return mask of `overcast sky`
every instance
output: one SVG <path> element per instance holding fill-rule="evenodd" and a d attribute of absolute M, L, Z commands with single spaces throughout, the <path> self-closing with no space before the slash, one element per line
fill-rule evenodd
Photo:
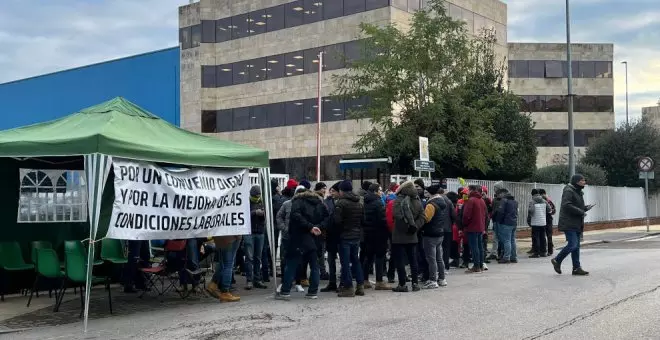
<path fill-rule="evenodd" d="M 159 49 L 176 46 L 178 35 L 178 6 L 189 2 L 185 0 L 53 0 L 47 1 L 3 0 L 0 18 L 0 83 Z M 625 118 L 625 72 L 621 61 L 627 60 L 629 64 L 630 113 L 634 118 L 641 115 L 641 107 L 656 105 L 660 97 L 660 0 L 571 0 L 573 42 L 615 43 L 614 77 L 615 81 L 615 107 L 618 123 Z M 504 0 L 508 5 L 508 37 L 510 42 L 565 42 L 564 0 Z"/>

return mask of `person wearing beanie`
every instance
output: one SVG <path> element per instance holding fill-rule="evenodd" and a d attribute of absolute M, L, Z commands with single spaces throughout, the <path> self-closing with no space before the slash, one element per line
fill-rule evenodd
<path fill-rule="evenodd" d="M 353 193 L 352 181 L 348 180 L 344 180 L 339 186 L 340 191 L 339 198 L 335 204 L 335 209 L 333 217 L 334 221 L 333 227 L 339 232 L 340 240 L 339 254 L 341 265 L 341 284 L 338 295 L 340 297 L 351 297 L 364 295 L 364 278 L 361 264 L 359 260 L 359 245 L 362 234 L 363 206 L 358 196 Z M 355 290 L 353 287 L 353 270 L 357 284 Z"/>
<path fill-rule="evenodd" d="M 301 180 L 300 183 L 301 186 L 305 187 L 305 189 L 310 190 L 311 188 L 311 183 L 309 181 L 305 180 Z"/>
<path fill-rule="evenodd" d="M 329 222 L 325 235 L 325 245 L 327 253 L 328 271 L 328 285 L 320 290 L 323 292 L 338 292 L 337 277 L 337 266 L 336 264 L 339 253 L 340 234 L 337 229 L 332 227 L 332 222 Z M 330 215 L 329 217 L 330 221 L 334 221 L 335 202 L 339 197 L 339 186 L 341 182 L 337 182 L 330 187 L 330 188 L 328 197 L 324 201 L 326 207 Z"/>
<path fill-rule="evenodd" d="M 549 204 L 542 198 L 537 189 L 532 189 L 531 195 L 533 199 L 529 202 L 528 209 L 527 223 L 532 229 L 532 247 L 536 252 L 529 256 L 532 258 L 547 257 L 547 243 L 545 230 L 547 223 L 546 217 L 551 211 Z"/>
<path fill-rule="evenodd" d="M 593 205 L 585 205 L 583 194 L 583 190 L 586 185 L 586 181 L 583 175 L 577 174 L 571 177 L 570 184 L 564 187 L 560 208 L 558 224 L 558 229 L 564 233 L 566 238 L 567 244 L 551 262 L 556 273 L 561 275 L 561 263 L 570 253 L 573 267 L 572 275 L 583 276 L 590 274 L 582 269 L 580 261 L 580 239 L 584 226 L 584 219 L 586 212 L 593 208 Z"/>
<path fill-rule="evenodd" d="M 369 188 L 372 184 L 373 183 L 369 181 L 365 181 L 361 183 L 361 187 L 358 191 L 358 195 L 363 199 L 369 192 Z"/>
<path fill-rule="evenodd" d="M 370 184 L 367 194 L 364 198 L 364 220 L 363 224 L 364 248 L 364 257 L 362 263 L 362 268 L 364 275 L 365 288 L 372 288 L 369 279 L 369 271 L 375 263 L 376 286 L 375 290 L 392 290 L 384 280 L 383 282 L 385 257 L 387 252 L 388 240 L 390 234 L 387 225 L 385 214 L 385 208 L 380 197 L 382 191 L 380 185 L 376 184 Z"/>
<path fill-rule="evenodd" d="M 243 236 L 243 251 L 245 256 L 246 276 L 246 285 L 245 289 L 249 290 L 254 287 L 264 289 L 268 287 L 262 283 L 262 252 L 264 247 L 265 237 L 265 212 L 261 196 L 261 188 L 257 185 L 251 186 L 249 200 L 250 204 L 251 226 L 251 234 Z"/>
<path fill-rule="evenodd" d="M 446 286 L 447 282 L 445 278 L 445 264 L 442 246 L 446 229 L 451 230 L 451 224 L 452 220 L 450 211 L 452 207 L 447 205 L 448 199 L 441 195 L 439 185 L 433 185 L 426 188 L 431 196 L 429 199 L 424 211 L 424 217 L 425 223 L 422 228 L 422 237 L 423 247 L 428 265 L 429 277 L 422 288 L 427 289 L 434 289 L 440 286 Z"/>
<path fill-rule="evenodd" d="M 396 260 L 396 264 L 399 282 L 399 285 L 392 290 L 395 292 L 408 292 L 406 269 L 406 261 L 410 264 L 411 270 L 412 290 L 415 292 L 420 290 L 419 284 L 417 252 L 418 232 L 424 223 L 424 209 L 413 181 L 407 181 L 399 186 L 393 208 L 394 212 L 394 229 L 392 233 L 392 252 Z"/>

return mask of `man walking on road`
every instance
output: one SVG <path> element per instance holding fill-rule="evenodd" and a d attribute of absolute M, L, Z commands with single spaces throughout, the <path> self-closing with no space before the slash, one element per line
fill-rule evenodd
<path fill-rule="evenodd" d="M 577 174 L 572 177 L 569 185 L 565 186 L 562 196 L 560 212 L 558 224 L 558 229 L 565 233 L 567 244 L 554 259 L 550 260 L 556 273 L 561 274 L 561 262 L 570 254 L 572 260 L 573 268 L 572 275 L 583 276 L 590 274 L 582 269 L 580 261 L 580 238 L 584 225 L 584 218 L 587 211 L 591 209 L 594 205 L 584 205 L 583 190 L 586 185 L 586 181 L 583 175 Z"/>

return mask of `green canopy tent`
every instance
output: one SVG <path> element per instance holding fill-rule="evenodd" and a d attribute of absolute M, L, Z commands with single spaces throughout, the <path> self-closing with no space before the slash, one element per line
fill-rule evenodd
<path fill-rule="evenodd" d="M 84 329 L 87 330 L 87 321 L 91 271 L 94 252 L 94 244 L 97 237 L 105 235 L 109 218 L 100 223 L 104 189 L 113 185 L 110 180 L 112 157 L 116 157 L 192 167 L 247 168 L 258 168 L 264 202 L 269 202 L 271 198 L 270 183 L 270 175 L 268 151 L 217 139 L 187 131 L 174 126 L 123 98 L 119 97 L 56 120 L 8 130 L 0 131 L 0 167 L 7 183 L 2 193 L 17 201 L 20 185 L 10 181 L 19 179 L 18 169 L 26 165 L 45 164 L 45 168 L 60 168 L 66 163 L 68 169 L 84 169 L 87 186 L 89 241 L 87 296 L 85 300 Z M 270 244 L 274 244 L 273 215 L 271 204 L 265 204 L 267 229 Z M 111 208 L 114 197 L 108 195 L 106 190 L 104 209 Z M 16 215 L 12 211 L 7 211 L 10 216 L 5 218 L 4 222 L 16 224 Z M 99 226 L 102 230 L 98 236 Z"/>

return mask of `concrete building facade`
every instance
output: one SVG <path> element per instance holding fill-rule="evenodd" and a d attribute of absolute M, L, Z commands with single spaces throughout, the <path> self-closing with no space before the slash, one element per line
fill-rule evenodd
<path fill-rule="evenodd" d="M 568 163 L 568 114 L 566 44 L 556 43 L 509 43 L 508 53 L 509 88 L 515 93 L 521 96 L 524 111 L 530 113 L 536 126 L 538 141 L 537 167 Z M 606 131 L 614 129 L 615 123 L 613 104 L 614 88 L 612 70 L 613 44 L 572 44 L 572 67 L 574 108 L 574 119 L 576 158 L 581 158 L 590 142 Z"/>
<path fill-rule="evenodd" d="M 656 127 L 660 128 L 660 101 L 658 106 L 647 107 L 643 107 L 642 110 L 642 117 L 644 118 L 648 118 Z"/>
<path fill-rule="evenodd" d="M 203 0 L 179 8 L 181 52 L 181 126 L 192 131 L 206 133 L 222 138 L 267 149 L 270 153 L 272 171 L 313 178 L 316 166 L 316 156 L 318 52 L 326 52 L 321 93 L 324 98 L 321 129 L 322 139 L 322 179 L 339 178 L 338 160 L 357 153 L 352 147 L 358 135 L 370 129 L 369 121 L 349 120 L 345 113 L 353 106 L 365 104 L 366 97 L 339 103 L 328 96 L 334 91 L 332 76 L 346 71 L 341 55 L 350 60 L 359 57 L 361 35 L 359 26 L 362 22 L 383 25 L 393 23 L 405 30 L 414 11 L 426 5 L 425 0 L 233 0 Z M 507 11 L 504 3 L 494 0 L 454 0 L 446 2 L 448 12 L 452 17 L 465 20 L 468 31 L 474 34 L 484 28 L 495 28 L 498 38 L 498 54 L 506 56 L 507 43 L 506 32 Z"/>

